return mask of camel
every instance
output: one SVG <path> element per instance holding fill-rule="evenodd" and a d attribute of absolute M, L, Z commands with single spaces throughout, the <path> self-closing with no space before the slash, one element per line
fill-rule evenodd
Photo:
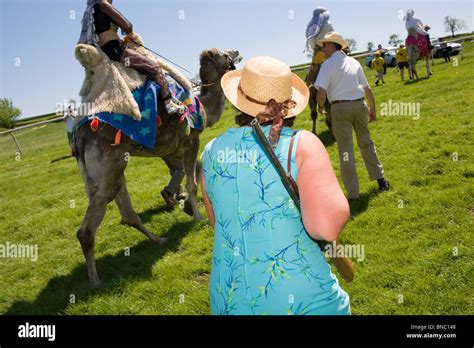
<path fill-rule="evenodd" d="M 202 130 L 191 129 L 190 133 L 186 134 L 187 128 L 186 122 L 180 123 L 177 115 L 168 115 L 162 102 L 158 100 L 158 111 L 161 118 L 161 125 L 157 127 L 155 148 L 145 149 L 124 135 L 119 145 L 113 146 L 116 129 L 105 123 L 100 123 L 98 131 L 93 131 L 88 122 L 79 128 L 73 145 L 79 169 L 84 180 L 85 190 L 89 200 L 89 204 L 82 223 L 77 234 L 86 262 L 89 280 L 93 287 L 99 287 L 101 282 L 96 268 L 94 246 L 96 232 L 104 217 L 108 203 L 115 200 L 121 215 L 121 223 L 133 227 L 143 233 L 153 243 L 162 244 L 167 240 L 149 231 L 143 224 L 132 206 L 127 187 L 124 173 L 130 156 L 151 157 L 161 157 L 168 167 L 172 176 L 170 185 L 179 187 L 184 174 L 187 179 L 186 185 L 189 204 L 194 220 L 201 220 L 197 202 L 197 187 L 200 165 L 197 159 L 199 147 L 199 136 Z M 235 64 L 242 59 L 237 51 L 223 51 L 216 48 L 202 51 L 200 58 L 200 76 L 202 83 L 200 99 L 207 116 L 207 127 L 217 123 L 224 109 L 225 98 L 220 85 L 220 79 L 225 72 L 235 69 Z"/>
<path fill-rule="evenodd" d="M 410 37 L 411 36 L 416 39 L 417 45 L 411 44 L 407 45 L 407 49 L 409 64 L 409 76 L 412 81 L 415 77 L 418 81 L 418 76 L 416 68 L 416 64 L 419 59 L 424 59 L 426 66 L 427 77 L 431 76 L 432 74 L 430 67 L 431 50 L 428 49 L 427 53 L 423 57 L 422 52 L 422 46 L 425 45 L 429 47 L 430 43 L 426 36 L 421 36 L 421 34 L 418 34 L 414 28 L 410 28 L 408 32 Z"/>

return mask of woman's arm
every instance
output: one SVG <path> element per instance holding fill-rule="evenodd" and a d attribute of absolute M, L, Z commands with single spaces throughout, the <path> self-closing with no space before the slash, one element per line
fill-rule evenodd
<path fill-rule="evenodd" d="M 298 174 L 296 180 L 300 195 L 303 223 L 307 231 L 313 239 L 332 241 L 336 240 L 350 217 L 350 212 L 348 203 L 337 180 L 336 176 L 332 168 L 332 165 L 326 150 L 320 140 L 314 135 L 307 131 L 302 131 L 296 152 L 296 159 L 298 167 Z"/>
<path fill-rule="evenodd" d="M 207 195 L 206 191 L 204 175 L 203 171 L 202 170 L 200 177 L 201 177 L 201 181 L 202 193 L 205 206 L 207 212 L 210 225 L 214 228 L 215 220 L 213 209 L 212 205 Z"/>

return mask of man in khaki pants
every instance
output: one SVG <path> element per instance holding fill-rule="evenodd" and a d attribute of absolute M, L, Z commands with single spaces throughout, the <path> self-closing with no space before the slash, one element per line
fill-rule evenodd
<path fill-rule="evenodd" d="M 355 132 L 358 144 L 371 181 L 377 179 L 380 191 L 389 189 L 389 183 L 384 177 L 384 172 L 380 161 L 377 156 L 374 143 L 371 138 L 367 122 L 376 120 L 375 99 L 361 66 L 358 61 L 346 55 L 341 51 L 349 46 L 340 33 L 334 32 L 329 32 L 317 43 L 322 46 L 327 59 L 321 66 L 315 85 L 318 90 L 317 101 L 321 112 L 327 97 L 331 105 L 333 132 L 336 139 L 339 153 L 341 174 L 343 182 L 348 194 L 348 200 L 353 201 L 359 199 L 359 187 L 352 134 L 352 128 Z M 370 110 L 368 109 L 364 97 L 369 101 Z"/>

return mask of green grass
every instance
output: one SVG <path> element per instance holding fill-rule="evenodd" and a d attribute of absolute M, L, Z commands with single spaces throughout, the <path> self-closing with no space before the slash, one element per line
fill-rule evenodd
<path fill-rule="evenodd" d="M 213 238 L 213 230 L 204 222 L 195 223 L 179 209 L 167 213 L 159 193 L 168 180 L 168 172 L 160 159 L 132 158 L 126 172 L 129 190 L 136 210 L 150 230 L 169 237 L 169 242 L 163 247 L 152 245 L 137 231 L 119 224 L 119 212 L 112 203 L 96 237 L 96 263 L 104 285 L 99 291 L 90 289 L 82 253 L 75 235 L 85 212 L 87 201 L 75 161 L 61 158 L 68 154 L 64 123 L 55 123 L 37 129 L 19 132 L 17 136 L 24 152 L 23 158 L 16 162 L 14 143 L 10 137 L 0 137 L 0 243 L 39 244 L 38 262 L 22 259 L 0 259 L 0 313 L 16 314 L 209 314 L 208 286 Z M 342 287 L 350 294 L 353 314 L 473 314 L 473 191 L 473 103 L 472 72 L 474 68 L 474 45 L 468 43 L 465 58 L 457 67 L 436 60 L 432 78 L 409 84 L 402 83 L 395 69 L 388 69 L 385 86 L 374 87 L 379 113 L 378 121 L 369 125 L 392 190 L 382 194 L 377 193 L 375 183 L 369 181 L 358 151 L 358 170 L 361 188 L 361 201 L 352 206 L 352 217 L 341 236 L 344 243 L 364 245 L 365 259 L 361 262 L 355 261 L 356 278 L 350 285 L 341 280 Z M 410 116 L 380 116 L 380 103 L 389 101 L 421 103 L 421 117 L 416 121 Z M 220 122 L 203 133 L 201 147 L 232 125 L 234 112 L 228 104 Z M 326 145 L 339 178 L 338 160 L 336 144 L 330 142 L 323 120 L 318 118 L 318 131 Z M 311 129 L 311 119 L 308 110 L 298 116 L 295 128 Z M 373 84 L 376 73 L 366 70 L 369 81 Z M 426 74 L 419 63 L 420 78 Z M 453 248 L 458 248 L 458 256 L 453 255 Z M 130 248 L 130 256 L 125 255 L 126 248 Z"/>

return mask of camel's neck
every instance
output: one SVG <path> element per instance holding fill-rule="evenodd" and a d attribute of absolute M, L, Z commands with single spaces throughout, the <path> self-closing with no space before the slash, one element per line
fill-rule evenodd
<path fill-rule="evenodd" d="M 201 87 L 201 93 L 199 98 L 203 105 L 207 115 L 207 127 L 211 126 L 217 122 L 221 116 L 224 110 L 225 99 L 220 83 L 220 79 L 221 77 L 218 73 L 213 67 L 209 66 L 206 67 L 202 66 L 200 70 L 200 76 L 202 84 L 212 84 L 209 86 L 205 86 Z"/>

